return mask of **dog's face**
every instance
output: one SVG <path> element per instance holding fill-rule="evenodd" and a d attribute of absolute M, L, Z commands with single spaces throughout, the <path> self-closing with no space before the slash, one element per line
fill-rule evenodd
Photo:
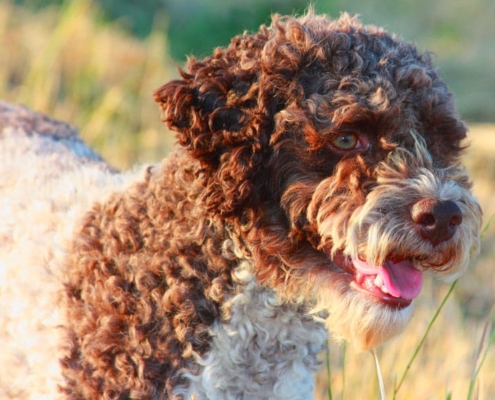
<path fill-rule="evenodd" d="M 338 337 L 353 341 L 361 348 L 373 347 L 401 331 L 409 319 L 411 302 L 420 294 L 423 271 L 430 269 L 454 278 L 466 267 L 469 257 L 478 249 L 481 220 L 481 209 L 471 194 L 469 178 L 459 162 L 466 130 L 456 113 L 452 97 L 432 66 L 428 55 L 418 54 L 414 47 L 374 27 L 365 27 L 345 15 L 335 22 L 309 14 L 301 19 L 275 19 L 271 27 L 261 29 L 259 33 L 234 38 L 228 48 L 216 50 L 213 56 L 202 61 L 190 60 L 189 71 L 182 73 L 183 79 L 169 83 L 156 92 L 166 124 L 178 131 L 179 143 L 201 162 L 206 186 L 204 199 L 213 218 L 222 218 L 235 229 L 251 253 L 258 282 L 272 288 L 287 300 L 307 304 L 315 314 L 326 316 L 328 328 Z"/>

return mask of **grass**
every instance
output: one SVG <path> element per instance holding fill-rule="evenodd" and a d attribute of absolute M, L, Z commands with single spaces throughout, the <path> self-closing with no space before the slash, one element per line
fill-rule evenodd
<path fill-rule="evenodd" d="M 89 0 L 70 1 L 62 9 L 48 8 L 35 14 L 4 0 L 0 1 L 0 98 L 10 102 L 23 103 L 34 109 L 71 123 L 80 129 L 81 136 L 116 166 L 126 168 L 140 161 L 158 160 L 166 154 L 174 137 L 164 129 L 152 93 L 157 87 L 176 76 L 176 65 L 169 59 L 165 20 L 158 18 L 150 35 L 145 39 L 137 39 L 129 34 L 117 23 L 103 22 L 99 12 Z M 377 354 L 382 370 L 385 389 L 399 400 L 416 399 L 493 399 L 495 395 L 495 333 L 492 308 L 495 300 L 495 282 L 492 277 L 495 248 L 489 245 L 495 238 L 494 228 L 487 226 L 481 252 L 472 269 L 452 289 L 431 279 L 425 280 L 423 292 L 417 301 L 415 315 L 406 332 L 378 349 Z M 360 399 L 379 398 L 380 389 L 376 376 L 374 359 L 367 353 L 357 353 L 350 347 L 331 343 L 326 367 L 317 377 L 316 399 Z M 474 191 L 482 203 L 486 216 L 495 215 L 495 127 L 491 125 L 472 125 L 472 151 L 466 155 L 466 163 L 474 179 Z"/>
<path fill-rule="evenodd" d="M 406 366 L 403 373 L 397 383 L 394 385 L 393 398 L 395 400 L 400 389 L 413 363 L 418 355 L 424 344 L 433 325 L 437 319 L 437 318 L 451 294 L 457 282 L 457 280 L 452 283 L 449 290 L 437 309 L 426 329 L 425 332 L 414 351 L 412 354 L 411 358 Z"/>
<path fill-rule="evenodd" d="M 469 322 L 453 316 L 457 314 L 457 305 L 447 301 L 454 291 L 455 283 L 449 287 L 440 304 L 427 312 L 424 307 L 428 299 L 422 298 L 422 303 L 407 331 L 399 337 L 381 347 L 377 351 L 384 377 L 384 387 L 380 387 L 380 379 L 376 379 L 378 366 L 371 360 L 368 353 L 350 352 L 345 368 L 353 373 L 346 373 L 345 380 L 338 374 L 335 357 L 331 357 L 327 362 L 333 371 L 330 383 L 323 378 L 323 373 L 317 376 L 319 386 L 315 398 L 319 400 L 330 399 L 325 392 L 332 392 L 332 399 L 383 398 L 386 391 L 394 399 L 492 399 L 495 393 L 494 376 L 494 352 L 495 332 L 493 313 L 484 321 L 477 321 L 477 327 L 465 325 Z M 330 354 L 335 354 L 335 343 Z"/>
<path fill-rule="evenodd" d="M 0 1 L 0 95 L 3 100 L 25 104 L 34 109 L 71 123 L 79 128 L 82 136 L 93 146 L 103 153 L 110 162 L 119 167 L 127 167 L 138 161 L 159 159 L 167 152 L 173 137 L 161 124 L 158 108 L 153 101 L 153 91 L 161 85 L 175 76 L 177 68 L 168 57 L 164 21 L 157 20 L 152 34 L 145 40 L 140 40 L 128 34 L 116 23 L 103 23 L 98 11 L 90 0 L 80 0 L 66 3 L 61 9 L 49 8 L 34 14 L 7 1 Z"/>
<path fill-rule="evenodd" d="M 473 398 L 475 391 L 477 381 L 481 370 L 491 349 L 495 342 L 495 327 L 493 318 L 494 314 L 495 307 L 492 309 L 484 327 L 482 336 L 479 347 L 478 353 L 471 378 L 467 398 L 469 400 Z"/>

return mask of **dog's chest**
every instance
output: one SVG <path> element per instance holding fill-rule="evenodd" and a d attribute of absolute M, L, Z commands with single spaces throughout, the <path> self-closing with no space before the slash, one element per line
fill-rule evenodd
<path fill-rule="evenodd" d="M 187 393 L 183 393 L 185 399 L 193 398 L 202 399 L 313 399 L 313 382 L 312 375 L 318 363 L 317 356 L 325 345 L 327 334 L 323 326 L 293 306 L 283 305 L 276 299 L 272 291 L 259 287 L 252 281 L 242 291 L 226 304 L 231 318 L 228 323 L 216 323 L 212 329 L 213 340 L 211 350 L 200 362 L 202 368 L 199 376 L 187 376 L 191 383 Z"/>

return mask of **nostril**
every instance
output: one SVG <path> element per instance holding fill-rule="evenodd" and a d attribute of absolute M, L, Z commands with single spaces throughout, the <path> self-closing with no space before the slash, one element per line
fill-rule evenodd
<path fill-rule="evenodd" d="M 417 224 L 427 226 L 434 225 L 436 221 L 434 213 L 435 205 L 437 202 L 437 200 L 431 199 L 423 199 L 413 204 L 411 211 L 411 216 L 413 221 Z"/>
<path fill-rule="evenodd" d="M 463 217 L 462 212 L 458 205 L 454 202 L 449 200 L 422 199 L 411 206 L 411 217 L 419 234 L 425 239 L 429 240 L 434 246 L 452 238 L 456 232 L 457 228 L 462 222 Z"/>
<path fill-rule="evenodd" d="M 461 224 L 463 219 L 462 214 L 462 213 L 459 208 L 459 213 L 453 214 L 450 220 L 450 225 L 454 227 L 456 227 Z"/>
<path fill-rule="evenodd" d="M 417 213 L 413 213 L 413 220 L 415 223 L 427 226 L 432 225 L 435 223 L 435 219 L 433 214 L 425 212 L 421 212 Z"/>

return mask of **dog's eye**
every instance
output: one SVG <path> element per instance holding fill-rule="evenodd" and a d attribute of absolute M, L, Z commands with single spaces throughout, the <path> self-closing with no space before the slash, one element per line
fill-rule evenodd
<path fill-rule="evenodd" d="M 357 135 L 350 133 L 345 133 L 347 134 L 343 134 L 336 137 L 332 140 L 332 144 L 337 148 L 341 150 L 351 150 L 356 148 L 359 147 L 359 141 Z"/>

